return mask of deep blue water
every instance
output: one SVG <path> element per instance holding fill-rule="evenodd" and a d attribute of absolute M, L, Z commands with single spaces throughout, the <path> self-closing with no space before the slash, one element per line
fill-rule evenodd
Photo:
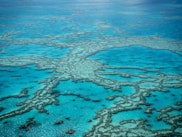
<path fill-rule="evenodd" d="M 156 36 L 168 40 L 172 40 L 178 43 L 182 43 L 182 2 L 179 0 L 130 0 L 126 1 L 114 0 L 76 0 L 70 1 L 44 0 L 17 0 L 11 1 L 0 0 L 0 121 L 0 136 L 5 137 L 15 137 L 19 136 L 28 137 L 39 137 L 43 136 L 50 137 L 81 137 L 90 131 L 95 132 L 95 136 L 106 133 L 101 130 L 100 133 L 92 127 L 98 127 L 98 122 L 105 124 L 101 119 L 102 116 L 95 118 L 96 115 L 104 110 L 110 111 L 110 125 L 118 127 L 120 122 L 145 119 L 146 121 L 143 126 L 154 133 L 164 129 L 164 136 L 168 136 L 167 131 L 172 132 L 170 136 L 182 136 L 180 119 L 182 114 L 180 110 L 181 106 L 176 105 L 182 101 L 182 51 L 150 48 L 140 45 L 135 45 L 124 47 L 115 47 L 104 50 L 99 50 L 88 56 L 84 56 L 79 60 L 93 60 L 104 64 L 102 69 L 94 71 L 94 75 L 98 76 L 93 81 L 92 77 L 74 79 L 71 68 L 77 60 L 77 54 L 72 54 L 80 48 L 85 47 L 83 51 L 87 52 L 86 47 L 92 46 L 93 49 L 97 48 L 97 44 L 104 45 L 108 38 L 113 39 L 117 39 L 129 37 L 146 37 Z M 1 117 L 8 113 L 21 108 L 18 104 L 20 102 L 33 99 L 38 94 L 40 95 L 46 91 L 46 86 L 51 86 L 52 82 L 48 81 L 51 77 L 53 82 L 58 77 L 62 78 L 57 84 L 51 87 L 50 92 L 43 96 L 48 98 L 55 93 L 59 93 L 57 99 L 60 105 L 51 104 L 43 106 L 50 114 L 41 113 L 34 108 L 22 114 L 2 119 Z M 140 110 L 137 106 L 133 109 L 125 109 L 116 113 L 112 113 L 111 110 L 116 107 L 118 103 L 127 98 L 130 100 L 141 97 L 145 103 L 139 104 Z M 124 83 L 119 89 L 113 90 L 111 85 L 104 85 L 102 81 L 98 82 L 99 77 L 108 80 Z M 166 122 L 165 117 L 162 121 L 157 119 L 166 108 L 170 109 L 167 119 L 177 118 L 171 123 Z M 29 125 L 24 129 L 20 129 L 21 125 L 25 125 L 29 118 L 33 118 L 37 122 Z M 28 89 L 28 96 L 19 98 L 17 96 L 24 88 Z M 24 57 L 35 57 L 37 60 L 31 60 L 32 64 L 26 63 Z M 39 58 L 49 59 L 42 65 L 37 61 Z M 149 106 L 153 108 L 152 113 L 144 113 Z M 56 71 L 57 68 L 69 67 L 63 71 Z M 37 99 L 37 106 L 46 100 Z M 62 124 L 54 124 L 58 120 L 63 120 Z M 75 131 L 71 134 L 66 133 L 70 129 Z M 111 41 L 107 45 L 115 45 Z M 66 65 L 70 60 L 74 60 L 70 64 Z M 171 131 L 175 126 L 176 132 Z M 130 126 L 126 132 L 130 132 Z M 114 137 L 120 134 L 110 135 Z M 66 78 L 68 72 L 70 77 Z M 107 98 L 115 96 L 110 100 Z M 145 92 L 150 95 L 144 95 Z M 128 75 L 121 75 L 123 73 Z M 12 61 L 11 59 L 17 59 Z M 81 71 L 83 71 L 79 65 Z"/>

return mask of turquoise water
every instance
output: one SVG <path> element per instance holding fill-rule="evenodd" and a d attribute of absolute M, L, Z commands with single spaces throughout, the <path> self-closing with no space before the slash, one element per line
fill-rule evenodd
<path fill-rule="evenodd" d="M 0 136 L 5 137 L 107 137 L 143 137 L 141 136 L 154 137 L 165 136 L 178 137 L 182 136 L 181 128 L 182 84 L 182 26 L 182 3 L 178 0 L 164 0 L 160 1 L 154 0 L 133 0 L 123 1 L 115 0 L 111 1 L 87 0 L 59 1 L 55 0 L 9 1 L 1 0 L 0 3 Z"/>
<path fill-rule="evenodd" d="M 159 70 L 164 73 L 178 74 L 182 74 L 182 70 L 180 69 L 182 66 L 182 65 L 181 61 L 182 57 L 176 54 L 166 50 L 158 50 L 158 51 L 151 49 L 143 47 L 137 46 L 133 46 L 129 47 L 122 48 L 116 49 L 111 49 L 106 51 L 102 51 L 93 56 L 96 58 L 110 65 L 115 66 L 113 65 L 120 66 L 139 67 L 143 67 L 141 68 L 145 69 Z M 128 72 L 128 71 L 129 70 L 125 71 Z"/>
<path fill-rule="evenodd" d="M 1 57 L 14 56 L 42 56 L 50 58 L 55 58 L 66 55 L 66 54 L 68 51 L 68 49 L 66 48 L 62 48 L 62 49 L 55 47 L 47 47 L 43 45 L 20 45 L 22 46 L 18 45 L 12 45 L 8 47 L 6 46 L 2 46 L 2 50 L 6 53 L 4 54 L 2 54 Z"/>

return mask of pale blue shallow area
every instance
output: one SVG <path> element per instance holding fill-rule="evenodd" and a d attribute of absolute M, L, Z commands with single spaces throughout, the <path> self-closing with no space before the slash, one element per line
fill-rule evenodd
<path fill-rule="evenodd" d="M 8 32 L 13 33 L 5 38 L 12 37 L 32 40 L 45 38 L 51 38 L 55 36 L 60 36 L 53 42 L 65 42 L 68 44 L 75 42 L 94 41 L 101 40 L 103 36 L 127 37 L 130 36 L 159 36 L 166 39 L 170 39 L 182 40 L 182 13 L 180 0 L 129 0 L 125 1 L 117 0 L 110 1 L 102 0 L 75 0 L 71 1 L 63 0 L 60 1 L 56 0 L 25 0 L 21 1 L 15 0 L 5 1 L 7 0 L 0 0 L 0 35 Z M 120 91 L 114 91 L 110 89 L 106 89 L 94 82 L 65 80 L 60 82 L 52 91 L 60 93 L 59 99 L 60 106 L 50 105 L 45 107 L 49 111 L 49 115 L 41 113 L 34 109 L 30 112 L 0 121 L 0 136 L 5 137 L 16 137 L 20 135 L 24 137 L 61 137 L 82 137 L 84 133 L 89 131 L 99 121 L 93 117 L 97 114 L 95 113 L 105 108 L 113 107 L 118 98 L 109 101 L 106 97 L 113 96 L 129 96 L 136 93 L 137 89 L 130 85 L 121 87 Z M 123 67 L 114 69 L 110 68 L 106 68 L 100 72 L 111 72 L 114 70 L 118 72 L 124 72 L 132 74 L 144 74 L 148 76 L 158 76 L 157 70 L 165 74 L 176 75 L 182 75 L 182 54 L 177 54 L 168 50 L 157 50 L 145 47 L 145 45 L 134 45 L 121 48 L 114 48 L 98 52 L 88 58 L 95 59 L 108 65 Z M 29 97 L 21 98 L 10 98 L 0 102 L 0 107 L 6 108 L 0 112 L 0 115 L 13 110 L 17 109 L 16 103 L 20 102 L 33 96 L 35 92 L 43 87 L 42 81 L 54 74 L 53 70 L 40 70 L 34 65 L 26 65 L 28 66 L 18 67 L 0 66 L 0 98 L 17 94 L 24 88 L 28 89 Z M 137 120 L 142 119 L 147 119 L 147 123 L 151 125 L 147 128 L 154 130 L 167 129 L 171 127 L 162 121 L 157 121 L 158 110 L 165 107 L 172 106 L 182 98 L 182 85 L 178 88 L 167 88 L 168 92 L 152 91 L 150 96 L 145 99 L 156 110 L 149 116 L 143 112 L 145 108 L 125 111 L 120 112 L 112 116 L 112 125 L 118 125 L 120 121 L 133 119 Z M 60 48 L 54 45 L 34 44 L 14 45 L 0 36 L 0 58 L 23 56 L 34 56 L 58 59 L 65 57 L 69 52 L 70 48 Z M 126 77 L 122 77 L 118 75 L 108 75 L 102 77 L 122 82 L 138 82 L 142 79 L 136 76 Z M 36 126 L 30 128 L 29 132 L 19 129 L 20 125 L 24 124 L 29 117 L 34 117 L 37 122 Z M 73 128 L 76 132 L 72 135 L 67 135 L 66 131 Z M 181 115 L 180 111 L 171 111 L 170 115 Z M 65 124 L 57 125 L 53 124 L 58 120 L 63 120 Z M 107 25 L 108 27 L 100 29 L 98 23 Z M 144 87 L 150 86 L 147 83 L 139 86 Z M 3 121 L 8 121 L 8 124 L 4 124 Z M 14 31 L 20 32 L 13 34 Z M 61 37 L 66 34 L 66 37 Z M 145 70 L 151 70 L 146 72 Z"/>
<path fill-rule="evenodd" d="M 47 78 L 52 74 L 52 71 L 50 70 L 40 70 L 34 65 L 26 65 L 28 66 L 20 67 L 0 67 L 0 77 L 1 77 L 0 81 L 1 85 L 0 88 L 0 92 L 1 96 L 6 96 L 9 94 L 16 94 L 20 92 L 22 88 L 34 88 L 39 85 L 38 82 Z"/>
<path fill-rule="evenodd" d="M 1 101 L 0 106 L 5 106 L 5 110 L 1 112 L 3 113 L 8 112 L 14 110 L 16 107 L 17 109 L 16 103 L 20 102 L 28 98 L 33 96 L 34 92 L 43 87 L 43 86 L 44 85 L 39 83 L 46 78 L 51 77 L 49 76 L 53 73 L 49 70 L 38 70 L 36 66 L 34 65 L 27 65 L 29 66 L 19 67 L 0 67 L 0 78 L 1 76 L 0 83 L 0 97 L 5 97 L 14 95 L 18 95 L 24 88 L 27 88 L 28 90 L 28 96 L 23 98 L 11 98 Z"/>
<path fill-rule="evenodd" d="M 3 46 L 2 49 L 4 53 L 0 55 L 1 58 L 9 56 L 38 56 L 52 58 L 59 58 L 64 57 L 67 53 L 69 49 L 67 48 L 61 48 L 48 46 L 40 45 L 36 45 L 30 44 L 32 45 L 15 45 L 7 46 Z"/>

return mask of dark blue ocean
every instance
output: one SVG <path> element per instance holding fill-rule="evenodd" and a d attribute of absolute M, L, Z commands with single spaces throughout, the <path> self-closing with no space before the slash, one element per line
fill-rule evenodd
<path fill-rule="evenodd" d="M 182 137 L 182 22 L 182 0 L 71 0 L 0 0 L 0 137 Z"/>

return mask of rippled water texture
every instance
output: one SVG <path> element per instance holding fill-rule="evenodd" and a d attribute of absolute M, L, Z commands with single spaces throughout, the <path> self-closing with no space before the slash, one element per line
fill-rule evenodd
<path fill-rule="evenodd" d="M 78 0 L 43 0 L 1 0 L 0 3 L 0 136 L 3 137 L 162 137 L 166 136 L 174 137 L 178 137 L 182 136 L 182 45 L 182 3 L 178 0 Z"/>

